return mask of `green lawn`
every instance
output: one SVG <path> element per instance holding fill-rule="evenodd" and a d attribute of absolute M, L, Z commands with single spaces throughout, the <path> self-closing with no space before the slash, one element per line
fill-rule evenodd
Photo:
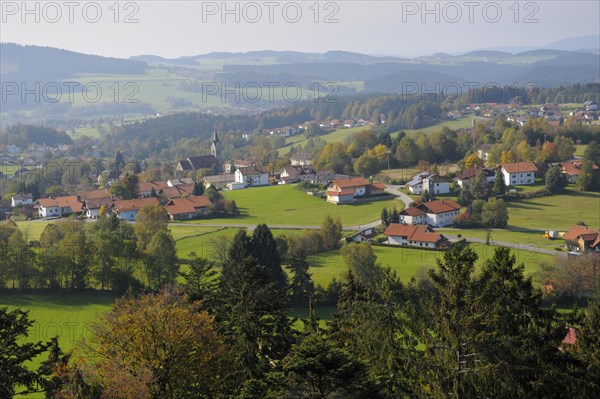
<path fill-rule="evenodd" d="M 403 282 L 408 282 L 417 272 L 422 267 L 435 267 L 436 257 L 443 256 L 443 252 L 422 250 L 408 247 L 392 247 L 374 246 L 373 250 L 379 262 L 384 266 L 388 266 L 395 270 Z M 347 270 L 339 251 L 310 256 L 308 261 L 311 266 L 310 270 L 315 283 L 326 287 L 333 278 L 341 278 Z M 515 254 L 518 263 L 524 262 L 526 274 L 531 274 L 537 271 L 540 260 L 552 261 L 552 256 L 531 251 L 514 249 L 511 251 Z M 494 253 L 494 246 L 489 246 L 482 244 L 469 244 L 479 256 L 478 266 L 486 259 L 490 259 Z"/>
<path fill-rule="evenodd" d="M 335 218 L 340 217 L 344 225 L 363 225 L 379 219 L 381 209 L 385 207 L 390 208 L 395 206 L 398 210 L 403 208 L 402 202 L 393 199 L 369 202 L 351 205 L 335 205 L 318 198 L 308 195 L 292 186 L 279 186 L 259 187 L 233 191 L 223 191 L 224 197 L 235 201 L 241 212 L 240 217 L 207 219 L 193 221 L 193 223 L 222 224 L 254 224 L 265 223 L 269 225 L 304 226 L 320 226 L 323 219 L 328 214 Z"/>
<path fill-rule="evenodd" d="M 570 186 L 565 194 L 529 199 L 522 199 L 508 202 L 509 220 L 509 228 L 534 229 L 542 229 L 567 230 L 579 221 L 583 221 L 592 228 L 600 228 L 600 193 L 596 192 L 582 192 L 576 191 Z"/>
<path fill-rule="evenodd" d="M 7 307 L 11 310 L 18 308 L 29 311 L 29 319 L 34 321 L 34 325 L 30 328 L 28 341 L 46 341 L 55 336 L 59 336 L 59 344 L 64 351 L 70 351 L 80 339 L 90 336 L 91 323 L 98 320 L 98 316 L 110 310 L 110 308 L 116 297 L 114 293 L 97 291 L 79 292 L 31 293 L 4 291 L 0 293 L 0 306 Z M 35 368 L 46 358 L 42 356 L 34 360 L 33 364 Z"/>
<path fill-rule="evenodd" d="M 555 250 L 555 247 L 564 247 L 564 241 L 560 238 L 549 240 L 543 238 L 544 230 L 519 230 L 497 229 L 491 229 L 490 243 L 499 242 L 517 243 L 521 246 L 551 250 Z M 465 238 L 471 238 L 486 239 L 487 234 L 487 230 L 483 229 L 464 229 L 444 228 L 434 229 L 440 233 L 453 236 L 460 234 Z"/>
<path fill-rule="evenodd" d="M 472 115 L 468 115 L 456 120 L 449 120 L 443 121 L 439 123 L 425 128 L 419 129 L 404 129 L 404 132 L 408 134 L 416 134 L 422 132 L 429 134 L 433 133 L 442 129 L 443 125 L 453 130 L 470 127 L 472 126 L 472 120 L 475 119 L 476 123 L 485 120 L 485 118 Z"/>
<path fill-rule="evenodd" d="M 319 136 L 319 138 L 327 142 L 344 142 L 345 139 L 360 131 L 365 130 L 369 130 L 371 126 L 359 126 L 351 128 L 339 128 L 329 133 Z M 295 136 L 286 138 L 286 145 L 278 149 L 279 154 L 280 156 L 288 153 L 291 146 L 305 146 L 309 140 L 303 135 L 297 135 Z"/>

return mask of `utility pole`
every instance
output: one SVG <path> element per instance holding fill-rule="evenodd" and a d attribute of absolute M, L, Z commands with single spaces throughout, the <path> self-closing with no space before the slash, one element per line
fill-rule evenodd
<path fill-rule="evenodd" d="M 388 157 L 388 172 L 390 169 L 390 158 L 391 150 L 388 149 L 386 152 Z"/>

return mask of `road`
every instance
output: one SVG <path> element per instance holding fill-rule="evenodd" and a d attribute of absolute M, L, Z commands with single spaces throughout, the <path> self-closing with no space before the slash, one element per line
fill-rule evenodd
<path fill-rule="evenodd" d="M 409 196 L 403 192 L 398 189 L 399 186 L 386 185 L 386 192 L 387 192 L 395 196 L 399 200 L 400 200 L 404 203 L 404 207 L 406 208 L 410 206 L 410 204 L 414 202 L 414 200 Z"/>

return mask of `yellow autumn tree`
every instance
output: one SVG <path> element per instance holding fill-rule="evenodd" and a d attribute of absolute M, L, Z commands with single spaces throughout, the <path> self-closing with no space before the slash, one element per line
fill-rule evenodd
<path fill-rule="evenodd" d="M 101 387 L 104 397 L 115 399 L 128 399 L 142 397 L 153 399 L 164 398 L 186 398 L 215 397 L 217 381 L 220 374 L 219 365 L 225 350 L 222 338 L 215 330 L 213 317 L 205 311 L 199 311 L 193 305 L 189 305 L 180 291 L 167 289 L 155 294 L 146 294 L 137 298 L 127 297 L 117 300 L 111 312 L 103 316 L 94 326 L 89 346 L 84 347 L 79 366 L 90 383 Z"/>

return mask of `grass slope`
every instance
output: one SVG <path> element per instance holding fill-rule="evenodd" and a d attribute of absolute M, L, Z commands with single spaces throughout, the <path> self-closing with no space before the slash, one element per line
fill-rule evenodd
<path fill-rule="evenodd" d="M 318 198 L 308 195 L 292 186 L 280 186 L 259 187 L 240 190 L 223 192 L 225 197 L 235 201 L 241 212 L 240 217 L 230 218 L 219 218 L 194 221 L 192 223 L 223 224 L 254 224 L 265 223 L 269 225 L 304 226 L 320 226 L 324 216 L 340 217 L 344 225 L 363 225 L 379 219 L 382 207 L 402 209 L 403 205 L 400 201 L 391 199 L 351 205 L 335 205 Z"/>

